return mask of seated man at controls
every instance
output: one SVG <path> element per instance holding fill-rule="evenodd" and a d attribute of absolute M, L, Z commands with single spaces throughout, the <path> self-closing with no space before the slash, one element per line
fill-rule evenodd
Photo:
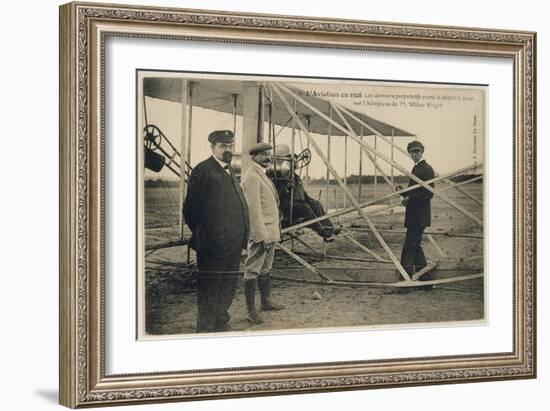
<path fill-rule="evenodd" d="M 317 218 L 325 215 L 326 213 L 320 202 L 310 197 L 305 190 L 300 177 L 295 173 L 291 178 L 290 173 L 291 150 L 287 144 L 276 145 L 274 152 L 276 159 L 276 165 L 275 169 L 270 169 L 267 174 L 272 180 L 279 194 L 281 211 L 283 215 L 283 227 L 287 227 L 293 224 Z M 329 218 L 308 225 L 326 242 L 330 242 L 334 240 L 335 236 L 341 232 L 341 228 L 335 227 Z M 287 157 L 289 160 L 283 160 L 282 157 Z M 291 202 L 292 204 L 292 217 L 291 214 Z"/>

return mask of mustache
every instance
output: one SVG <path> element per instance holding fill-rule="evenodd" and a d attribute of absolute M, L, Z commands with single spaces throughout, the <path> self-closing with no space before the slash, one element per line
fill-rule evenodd
<path fill-rule="evenodd" d="M 229 163 L 232 160 L 233 154 L 231 151 L 225 151 L 224 153 L 223 151 L 222 157 L 224 161 Z"/>

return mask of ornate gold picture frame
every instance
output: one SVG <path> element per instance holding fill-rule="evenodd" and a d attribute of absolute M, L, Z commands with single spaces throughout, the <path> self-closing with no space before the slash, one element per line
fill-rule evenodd
<path fill-rule="evenodd" d="M 528 32 L 322 19 L 316 18 L 84 3 L 70 3 L 60 7 L 60 404 L 76 407 L 298 393 L 527 378 L 536 376 L 536 81 L 536 33 Z M 168 369 L 148 368 L 154 361 L 144 362 L 139 372 L 112 371 L 113 353 L 109 348 L 114 334 L 107 306 L 117 299 L 111 286 L 114 272 L 110 264 L 109 245 L 115 237 L 109 227 L 108 210 L 115 205 L 108 201 L 110 177 L 106 164 L 112 151 L 107 123 L 109 102 L 116 84 L 106 74 L 111 60 L 120 57 L 107 47 L 112 39 L 138 40 L 151 47 L 166 41 L 173 47 L 187 43 L 222 46 L 242 45 L 256 50 L 284 48 L 291 51 L 375 53 L 396 55 L 419 60 L 447 56 L 455 60 L 473 58 L 477 61 L 503 61 L 511 64 L 508 88 L 512 101 L 507 120 L 510 124 L 509 162 L 511 175 L 504 189 L 511 200 L 511 247 L 497 251 L 510 256 L 510 293 L 507 297 L 510 332 L 506 334 L 510 349 L 470 353 L 448 352 L 438 355 L 422 355 L 422 351 L 401 357 L 352 357 L 335 360 L 328 356 L 314 361 L 252 362 L 244 355 L 224 366 L 211 366 Z M 226 339 L 199 340 L 223 350 L 230 346 Z M 165 70 L 155 60 L 146 69 Z M 486 151 L 497 154 L 500 146 L 489 144 Z M 115 275 L 133 278 L 135 271 L 119 272 Z M 496 204 L 490 202 L 484 213 L 490 216 Z M 347 332 L 344 338 L 362 338 L 359 333 Z M 134 71 L 128 73 L 129 82 L 136 83 Z M 490 314 L 486 325 L 494 325 L 496 321 Z M 122 137 L 132 142 L 135 134 Z M 276 335 L 279 342 L 290 336 Z M 496 276 L 490 266 L 486 275 Z M 268 337 L 249 335 L 248 339 Z M 126 339 L 137 340 L 134 334 Z"/>

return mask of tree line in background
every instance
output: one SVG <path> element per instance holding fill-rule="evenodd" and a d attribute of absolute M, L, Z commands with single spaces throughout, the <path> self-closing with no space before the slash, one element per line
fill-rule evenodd
<path fill-rule="evenodd" d="M 144 186 L 148 188 L 163 187 L 169 187 L 171 188 L 180 186 L 179 180 L 165 180 L 159 178 L 155 179 L 145 179 Z M 353 174 L 347 177 L 347 183 L 350 185 L 359 184 L 359 180 L 363 184 L 374 184 L 375 179 L 375 175 L 365 175 L 361 176 Z M 304 183 L 312 185 L 317 185 L 326 184 L 327 180 L 324 176 L 317 178 L 310 178 L 306 179 L 305 176 L 301 176 Z M 450 178 L 451 181 L 458 183 L 480 176 L 479 174 L 466 174 Z M 409 177 L 404 175 L 394 176 L 394 183 L 397 185 L 406 185 L 409 181 Z M 378 184 L 384 184 L 384 179 L 380 176 L 376 176 L 376 180 Z M 329 181 L 329 185 L 337 185 L 336 180 L 331 178 Z M 482 183 L 484 179 L 481 179 L 473 183 Z"/>

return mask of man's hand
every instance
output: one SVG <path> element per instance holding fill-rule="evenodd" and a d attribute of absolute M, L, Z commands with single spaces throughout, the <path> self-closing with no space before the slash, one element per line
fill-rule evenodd
<path fill-rule="evenodd" d="M 401 199 L 401 203 L 404 207 L 405 206 L 407 205 L 409 201 L 409 197 L 407 196 L 408 197 L 403 197 L 402 201 Z"/>
<path fill-rule="evenodd" d="M 266 250 L 268 250 L 270 249 L 275 245 L 276 241 L 268 238 L 263 241 L 263 245 Z"/>

